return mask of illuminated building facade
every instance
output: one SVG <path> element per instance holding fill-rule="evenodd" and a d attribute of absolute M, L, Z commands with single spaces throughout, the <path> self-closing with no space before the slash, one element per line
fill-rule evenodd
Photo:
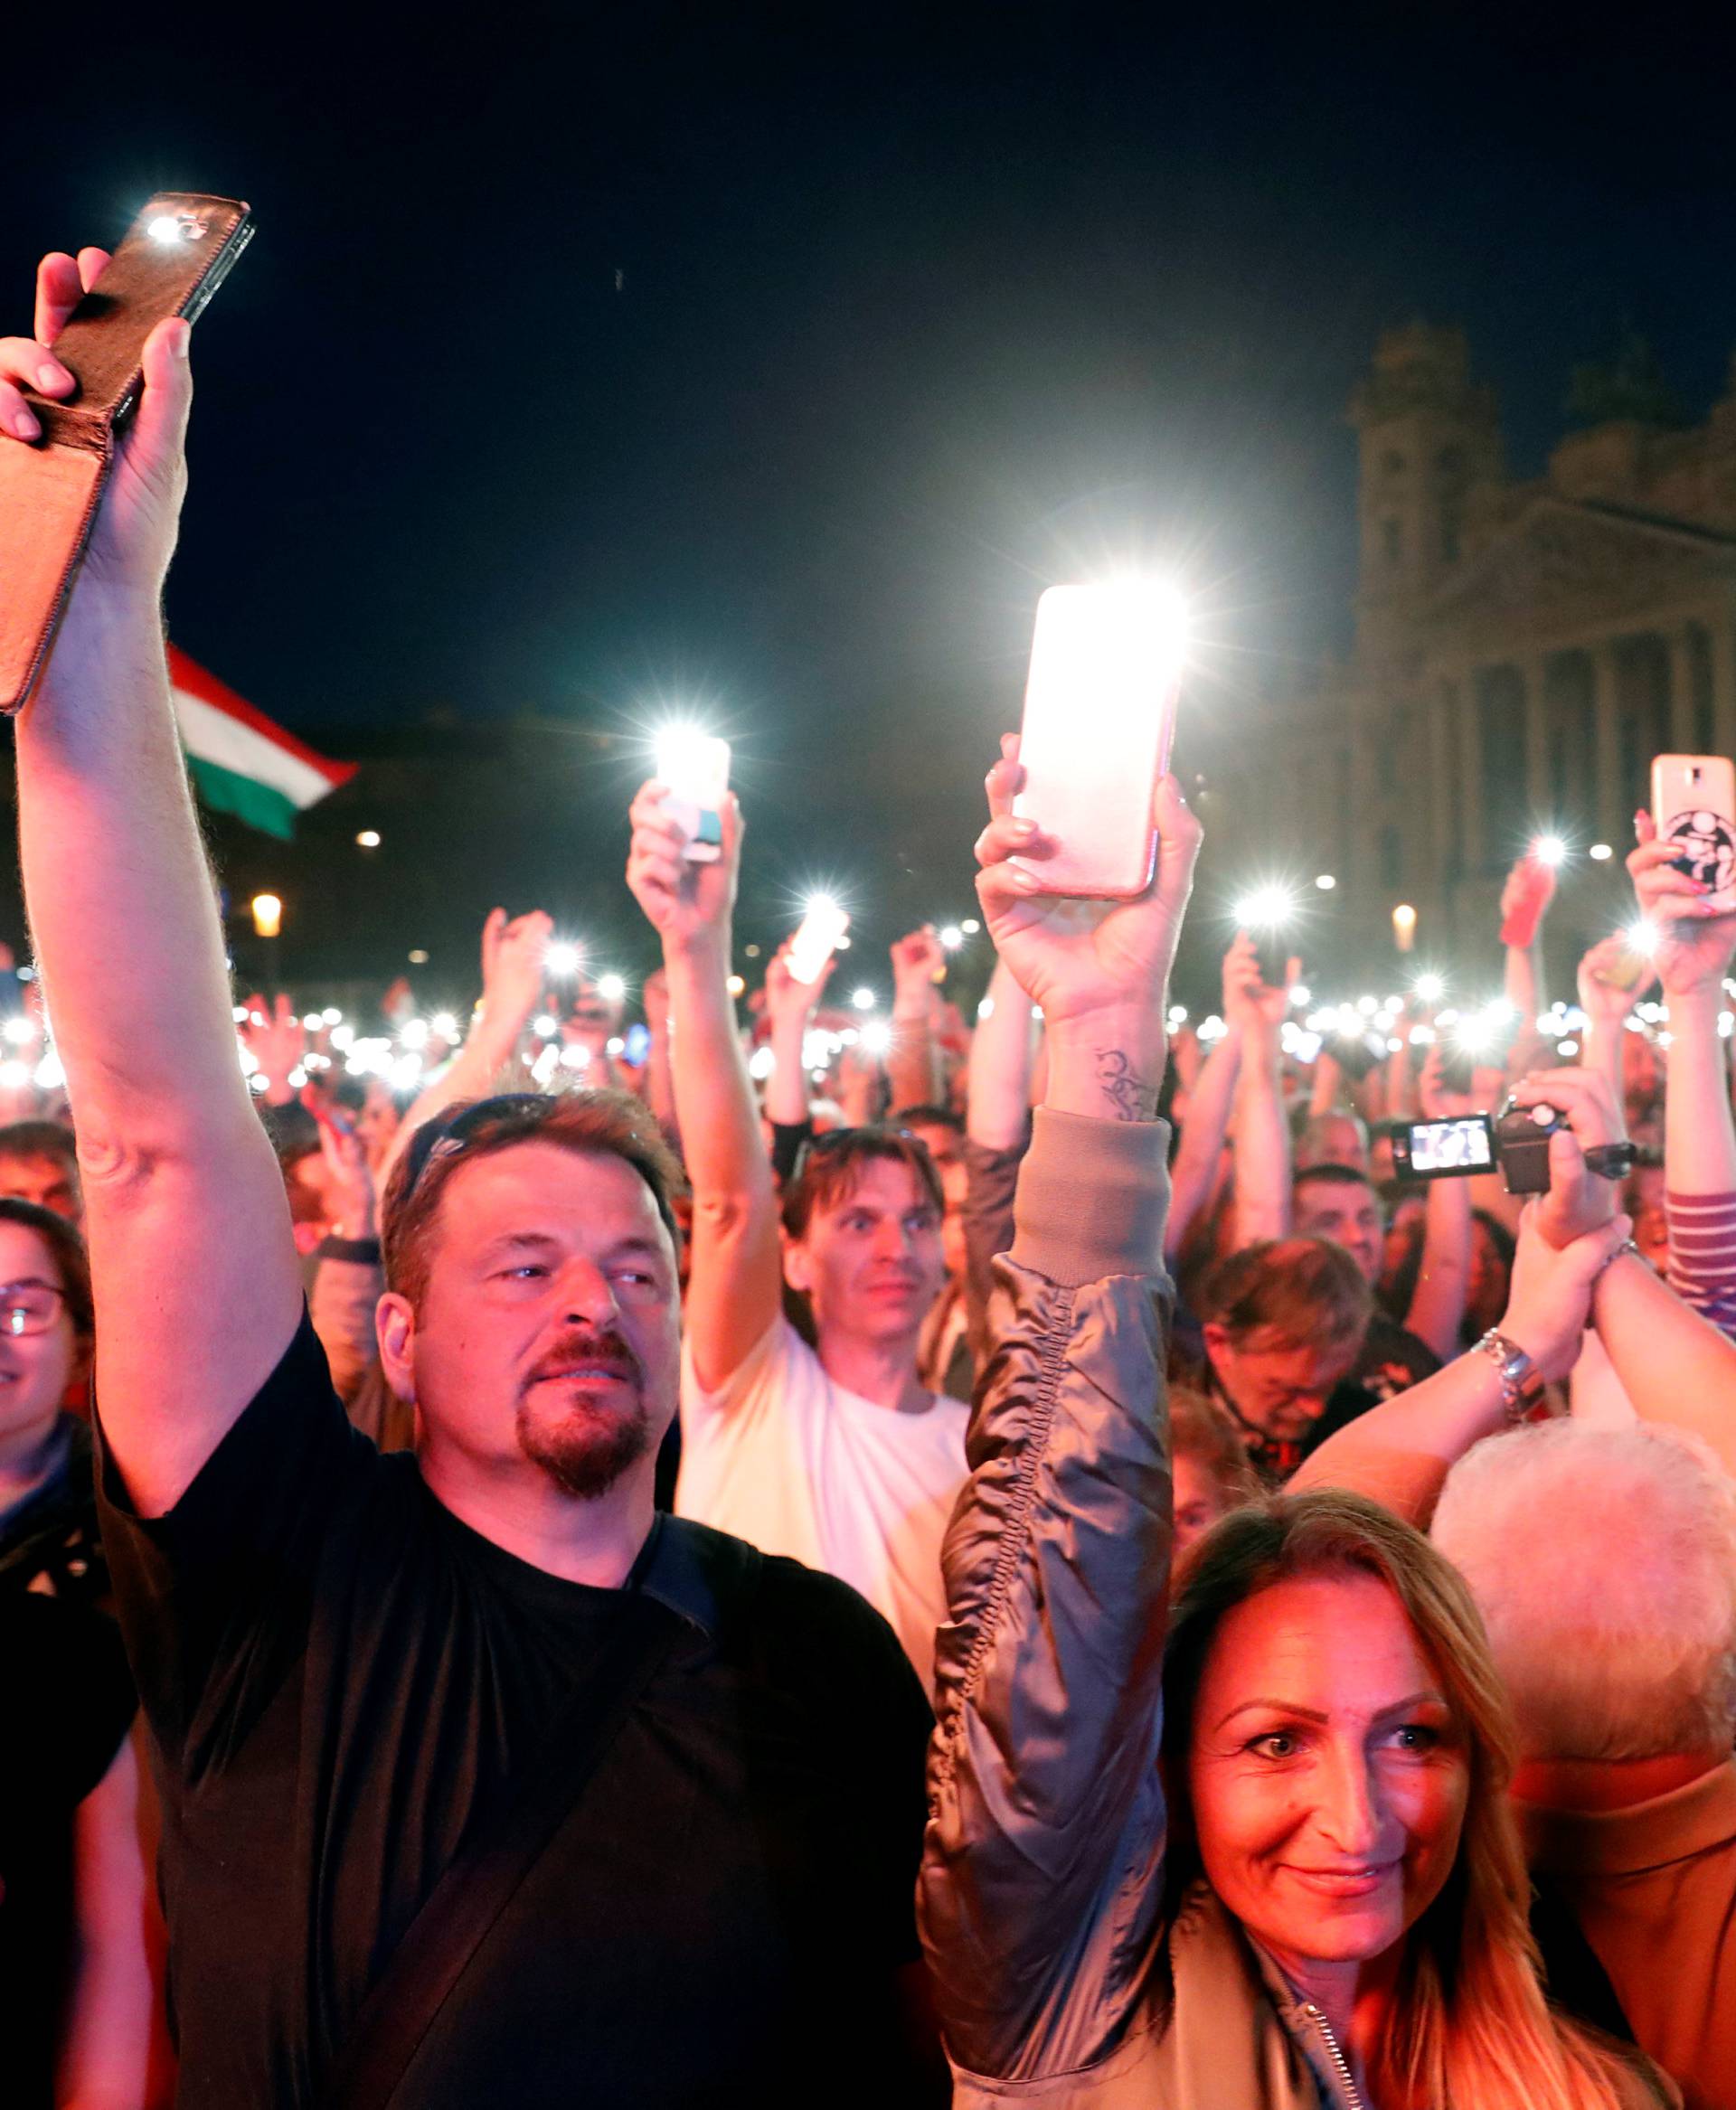
<path fill-rule="evenodd" d="M 1273 704 L 1267 739 L 1212 773 L 1212 834 L 1231 835 L 1230 860 L 1243 863 L 1278 853 L 1335 870 L 1336 922 L 1343 939 L 1364 945 L 1390 933 L 1392 907 L 1408 901 L 1419 910 L 1419 951 L 1471 958 L 1487 951 L 1502 875 L 1533 833 L 1546 824 L 1583 848 L 1599 840 L 1625 854 L 1656 751 L 1736 753 L 1736 381 L 1701 427 L 1683 426 L 1641 361 L 1576 377 L 1574 408 L 1586 421 L 1559 444 L 1536 482 L 1509 477 L 1493 392 L 1473 381 L 1463 333 L 1419 324 L 1383 334 L 1348 412 L 1359 443 L 1359 571 L 1354 645 L 1346 659 Z M 1584 935 L 1595 935 L 1603 915 L 1582 899 Z"/>

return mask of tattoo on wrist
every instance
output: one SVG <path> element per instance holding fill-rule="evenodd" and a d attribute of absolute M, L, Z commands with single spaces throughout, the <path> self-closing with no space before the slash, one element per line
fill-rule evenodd
<path fill-rule="evenodd" d="M 1161 1083 L 1151 1084 L 1138 1077 L 1125 1052 L 1118 1050 L 1099 1050 L 1096 1054 L 1096 1074 L 1100 1088 L 1116 1110 L 1116 1118 L 1129 1122 L 1148 1122 L 1156 1119 Z"/>

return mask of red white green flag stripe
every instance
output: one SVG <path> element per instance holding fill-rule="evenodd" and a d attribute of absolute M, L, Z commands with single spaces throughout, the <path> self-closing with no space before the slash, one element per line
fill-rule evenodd
<path fill-rule="evenodd" d="M 207 806 L 232 814 L 259 830 L 286 839 L 293 835 L 295 817 L 354 776 L 356 765 L 334 762 L 322 757 L 272 721 L 171 644 L 168 659 L 173 703 L 193 782 Z"/>

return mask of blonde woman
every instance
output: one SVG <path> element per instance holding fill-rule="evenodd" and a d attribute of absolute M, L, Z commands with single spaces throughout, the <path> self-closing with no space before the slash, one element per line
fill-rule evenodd
<path fill-rule="evenodd" d="M 1196 834 L 1170 787 L 1158 796 L 1156 882 L 1148 894 L 1082 920 L 1027 876 L 1045 844 L 1010 813 L 1021 772 L 1008 749 L 991 777 L 979 892 L 1000 958 L 1045 1012 L 1051 1056 L 1047 1095 L 1020 1178 L 1014 1246 L 997 1267 L 1001 1338 L 973 1411 L 969 1479 L 945 1541 L 948 1620 L 939 1634 L 930 1817 L 920 1901 L 925 1944 L 959 2104 L 1084 2110 L 1627 2110 L 1678 2100 L 1655 2072 L 1554 2017 L 1545 2003 L 1526 1926 L 1526 1883 L 1504 1794 L 1511 1757 L 1504 1708 L 1481 1629 L 1462 1585 L 1419 1533 L 1364 1500 L 1331 1493 L 1268 1498 L 1218 1521 L 1181 1572 L 1167 1657 L 1163 1644 L 1175 1519 L 1163 1386 L 1165 1129 L 1155 1118 L 1169 966 Z M 1549 1376 L 1577 1350 L 1591 1280 L 1619 1239 L 1614 1229 L 1586 1238 L 1526 1276 L 1514 1325 Z"/>

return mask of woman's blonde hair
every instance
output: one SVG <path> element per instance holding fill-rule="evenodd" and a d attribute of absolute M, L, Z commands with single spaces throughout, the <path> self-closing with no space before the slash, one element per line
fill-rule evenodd
<path fill-rule="evenodd" d="M 1179 1575 L 1165 1656 L 1164 1748 L 1173 1791 L 1184 1785 L 1195 1696 L 1221 1622 L 1236 1606 L 1282 1578 L 1345 1570 L 1375 1576 L 1393 1592 L 1435 1670 L 1469 1757 L 1469 1789 L 1458 1848 L 1445 1885 L 1409 1932 L 1384 2062 L 1414 2099 L 1448 2110 L 1607 2110 L 1623 2101 L 1618 2058 L 1546 2006 L 1529 1917 L 1530 1883 L 1507 1792 L 1515 1756 L 1512 1718 L 1480 1619 L 1463 1579 L 1424 1536 L 1381 1505 L 1348 1492 L 1320 1490 L 1265 1497 L 1226 1516 L 1196 1545 Z M 1182 1823 L 1170 1880 L 1180 1887 L 1199 1872 L 1186 1821 Z"/>

